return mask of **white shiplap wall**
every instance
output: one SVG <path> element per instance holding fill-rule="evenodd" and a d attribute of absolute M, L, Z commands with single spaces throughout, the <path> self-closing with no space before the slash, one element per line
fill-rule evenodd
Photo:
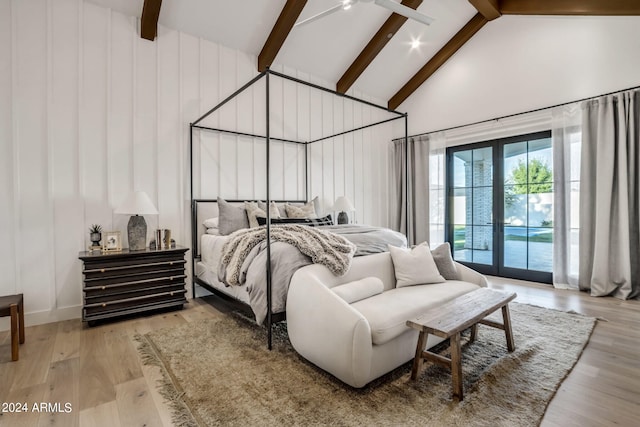
<path fill-rule="evenodd" d="M 146 190 L 158 207 L 160 215 L 147 217 L 149 236 L 155 227 L 170 228 L 178 244 L 189 245 L 189 124 L 256 74 L 254 56 L 162 27 L 154 43 L 139 38 L 137 20 L 80 0 L 0 0 L 0 239 L 0 295 L 24 292 L 28 324 L 79 316 L 82 297 L 80 252 L 90 244 L 87 229 L 96 222 L 106 230 L 126 231 L 127 217 L 112 212 L 132 190 Z M 346 195 L 356 204 L 358 223 L 387 225 L 387 145 L 393 129 L 386 125 L 314 144 L 310 152 L 310 196 L 320 196 L 326 210 L 337 196 Z M 272 77 L 272 135 L 301 140 L 331 134 L 387 117 L 384 112 Z M 195 194 L 199 197 L 264 198 L 265 144 L 257 140 L 211 134 L 196 136 Z M 265 123 L 264 86 L 256 85 L 209 120 L 205 124 L 263 134 Z M 296 146 L 273 144 L 271 170 L 284 172 L 272 176 L 271 198 L 301 198 L 304 194 L 304 153 Z M 281 65 L 275 69 L 330 88 L 329 84 Z"/>

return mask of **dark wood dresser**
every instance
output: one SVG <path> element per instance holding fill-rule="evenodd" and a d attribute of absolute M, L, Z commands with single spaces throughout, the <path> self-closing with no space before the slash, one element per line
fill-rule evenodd
<path fill-rule="evenodd" d="M 97 252 L 80 252 L 79 257 L 84 263 L 83 270 L 84 279 L 83 284 L 83 321 L 88 321 L 90 326 L 96 321 L 153 310 L 169 308 L 181 308 L 186 301 L 185 276 L 185 252 L 189 249 L 179 246 L 171 249 L 130 251 L 126 249 L 120 252 L 111 253 Z"/>

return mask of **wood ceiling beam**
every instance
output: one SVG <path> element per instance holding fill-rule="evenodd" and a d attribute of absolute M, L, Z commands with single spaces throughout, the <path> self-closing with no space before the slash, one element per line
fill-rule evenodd
<path fill-rule="evenodd" d="M 502 14 L 509 15 L 589 15 L 612 16 L 630 16 L 640 15 L 640 2 L 636 0 L 557 0 L 551 1 L 529 0 L 500 0 L 500 10 Z"/>
<path fill-rule="evenodd" d="M 478 13 L 459 31 L 444 46 L 388 101 L 388 108 L 394 110 L 405 100 L 452 56 L 475 34 L 488 22 L 482 14 Z"/>
<path fill-rule="evenodd" d="M 336 91 L 340 93 L 345 93 L 365 70 L 407 20 L 404 16 L 394 13 L 392 13 L 368 43 L 339 80 L 336 86 Z M 423 0 L 403 0 L 401 4 L 416 10 Z"/>
<path fill-rule="evenodd" d="M 267 67 L 271 66 L 274 60 L 306 4 L 308 0 L 287 0 L 258 57 L 258 72 L 264 71 Z"/>
<path fill-rule="evenodd" d="M 498 0 L 468 0 L 476 9 L 479 13 L 483 15 L 488 21 L 495 19 L 501 16 L 500 6 Z"/>
<path fill-rule="evenodd" d="M 142 38 L 152 41 L 157 37 L 157 27 L 162 0 L 144 0 L 143 8 L 141 18 L 141 25 L 140 34 Z"/>

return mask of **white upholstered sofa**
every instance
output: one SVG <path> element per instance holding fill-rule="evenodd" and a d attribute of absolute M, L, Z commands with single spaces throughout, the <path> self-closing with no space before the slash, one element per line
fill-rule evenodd
<path fill-rule="evenodd" d="M 397 288 L 393 261 L 389 252 L 354 258 L 349 272 L 341 277 L 334 276 L 326 267 L 315 264 L 301 268 L 292 276 L 287 299 L 287 324 L 290 340 L 295 350 L 306 359 L 353 387 L 360 387 L 414 358 L 418 332 L 406 326 L 406 321 L 442 303 L 486 285 L 486 277 L 460 264 L 455 263 L 460 280 L 448 280 L 442 283 L 408 286 Z M 350 303 L 338 295 L 332 288 L 370 277 L 379 277 L 384 288 L 381 293 Z M 443 340 L 430 334 L 427 344 L 428 349 Z"/>

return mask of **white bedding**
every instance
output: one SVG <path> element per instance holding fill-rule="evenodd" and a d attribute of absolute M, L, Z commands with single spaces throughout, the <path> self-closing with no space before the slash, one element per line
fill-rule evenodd
<path fill-rule="evenodd" d="M 196 263 L 196 273 L 197 277 L 216 289 L 236 299 L 249 304 L 249 296 L 246 286 L 226 286 L 218 280 L 218 266 L 221 255 L 221 251 L 224 244 L 228 239 L 228 236 L 223 236 L 204 234 L 201 237 L 201 261 Z"/>

